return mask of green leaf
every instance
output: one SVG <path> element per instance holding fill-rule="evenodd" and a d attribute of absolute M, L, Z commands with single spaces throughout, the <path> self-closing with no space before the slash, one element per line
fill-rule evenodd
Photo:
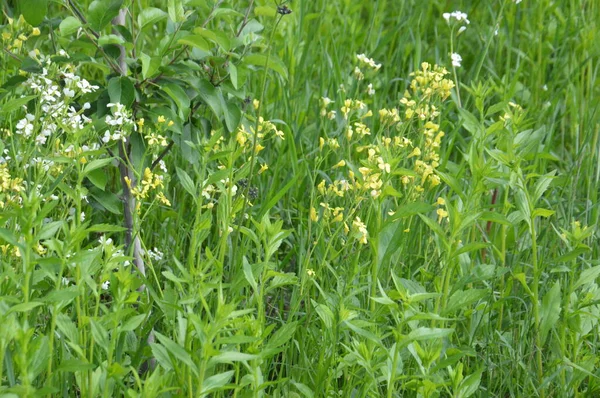
<path fill-rule="evenodd" d="M 233 87 L 237 90 L 239 88 L 238 83 L 238 78 L 237 67 L 231 62 L 229 62 L 228 66 L 228 70 Z"/>
<path fill-rule="evenodd" d="M 76 32 L 81 26 L 81 22 L 76 18 L 72 16 L 69 16 L 62 20 L 59 26 L 59 32 L 62 37 L 67 36 L 72 34 Z"/>
<path fill-rule="evenodd" d="M 225 34 L 219 31 L 214 31 L 210 30 L 200 27 L 194 29 L 194 32 L 215 43 L 219 45 L 223 51 L 229 51 L 231 48 L 231 43 L 229 37 Z"/>
<path fill-rule="evenodd" d="M 125 43 L 125 39 L 122 37 L 118 35 L 114 34 L 111 34 L 107 35 L 103 35 L 98 38 L 98 45 L 102 46 L 111 45 L 109 44 L 117 45 L 121 45 Z"/>
<path fill-rule="evenodd" d="M 201 394 L 207 394 L 224 386 L 229 383 L 235 372 L 233 369 L 229 371 L 225 372 L 214 375 L 207 378 L 203 381 Z"/>
<path fill-rule="evenodd" d="M 132 331 L 138 328 L 146 318 L 146 314 L 140 314 L 135 316 L 134 316 L 126 321 L 120 328 L 120 331 L 124 332 L 128 331 Z"/>
<path fill-rule="evenodd" d="M 536 203 L 542 196 L 548 188 L 552 182 L 556 173 L 556 169 L 550 172 L 550 173 L 540 176 L 534 188 L 532 199 L 533 203 Z"/>
<path fill-rule="evenodd" d="M 581 286 L 586 285 L 592 283 L 597 279 L 600 274 L 600 265 L 594 267 L 586 269 L 583 271 L 577 281 L 573 287 L 573 290 Z"/>
<path fill-rule="evenodd" d="M 149 26 L 153 26 L 162 20 L 166 18 L 168 14 L 162 10 L 157 8 L 152 7 L 148 7 L 143 9 L 137 18 L 138 28 L 141 30 Z"/>
<path fill-rule="evenodd" d="M 182 38 L 178 40 L 179 45 L 180 44 L 186 45 L 203 50 L 203 51 L 210 52 L 212 46 L 200 35 L 190 35 Z"/>
<path fill-rule="evenodd" d="M 95 321 L 95 319 L 89 319 L 92 336 L 95 340 L 95 344 L 99 346 L 107 352 L 108 352 L 109 348 L 109 336 L 108 332 L 104 326 L 99 322 Z"/>
<path fill-rule="evenodd" d="M 483 130 L 483 127 L 477 118 L 473 114 L 469 112 L 464 108 L 458 108 L 462 120 L 462 124 L 464 128 L 468 131 L 474 136 L 478 137 Z"/>
<path fill-rule="evenodd" d="M 446 248 L 448 247 L 448 244 L 447 239 L 443 230 L 439 224 L 434 220 L 422 214 L 419 214 L 419 216 L 424 223 L 436 234 Z"/>
<path fill-rule="evenodd" d="M 194 183 L 190 176 L 184 170 L 177 167 L 176 170 L 177 175 L 183 187 L 192 197 L 196 199 L 198 197 L 195 184 Z"/>
<path fill-rule="evenodd" d="M 48 10 L 48 0 L 28 0 L 25 2 L 21 2 L 20 10 L 23 17 L 29 24 L 33 26 L 37 26 L 41 24 L 45 17 Z"/>
<path fill-rule="evenodd" d="M 243 272 L 246 279 L 253 289 L 255 291 L 259 290 L 258 289 L 257 283 L 253 272 L 252 267 L 249 263 L 246 256 L 243 256 L 242 260 L 243 262 Z"/>
<path fill-rule="evenodd" d="M 23 58 L 20 69 L 24 71 L 37 74 L 42 73 L 42 68 L 39 62 L 28 56 L 27 56 Z"/>
<path fill-rule="evenodd" d="M 152 57 L 142 52 L 141 52 L 139 57 L 141 61 L 142 65 L 142 75 L 143 79 L 147 79 L 153 77 L 161 66 L 161 58 L 156 56 Z"/>
<path fill-rule="evenodd" d="M 225 363 L 245 361 L 253 360 L 259 358 L 258 355 L 243 353 L 235 351 L 226 351 L 217 355 L 211 359 L 210 363 Z"/>
<path fill-rule="evenodd" d="M 412 341 L 416 341 L 436 339 L 444 338 L 454 332 L 454 329 L 448 328 L 433 328 L 421 327 L 416 329 L 409 333 L 408 338 Z"/>
<path fill-rule="evenodd" d="M 67 359 L 61 361 L 57 369 L 58 372 L 67 372 L 69 373 L 82 372 L 96 368 L 96 365 L 90 363 L 84 360 L 79 359 L 75 359 Z"/>
<path fill-rule="evenodd" d="M 107 173 L 102 170 L 98 169 L 92 171 L 88 173 L 87 177 L 95 186 L 101 190 L 104 190 L 108 181 L 108 177 Z"/>
<path fill-rule="evenodd" d="M 54 237 L 57 231 L 65 224 L 65 220 L 58 220 L 60 221 L 55 221 L 44 224 L 36 236 L 36 240 L 43 240 L 48 239 Z"/>
<path fill-rule="evenodd" d="M 558 320 L 560 316 L 561 308 L 561 291 L 560 282 L 556 281 L 552 288 L 544 295 L 540 313 L 541 317 L 540 330 L 540 336 L 542 344 L 545 343 L 548 333 Z"/>
<path fill-rule="evenodd" d="M 107 210 L 114 214 L 118 215 L 122 214 L 122 207 L 123 205 L 121 201 L 115 194 L 111 192 L 107 192 L 99 190 L 92 190 L 90 193 L 93 198 L 101 205 Z"/>
<path fill-rule="evenodd" d="M 182 362 L 188 366 L 193 373 L 197 374 L 197 368 L 192 359 L 189 353 L 184 348 L 173 341 L 166 336 L 156 331 L 154 333 L 160 342 L 175 359 Z"/>
<path fill-rule="evenodd" d="M 547 209 L 539 208 L 535 208 L 532 214 L 532 217 L 544 217 L 546 218 L 551 216 L 556 213 L 555 212 L 555 211 Z"/>
<path fill-rule="evenodd" d="M 173 83 L 169 83 L 162 86 L 163 91 L 174 101 L 177 106 L 179 111 L 179 115 L 183 120 L 187 119 L 190 112 L 190 100 L 188 96 L 184 90 L 178 85 Z"/>
<path fill-rule="evenodd" d="M 405 228 L 399 221 L 394 223 L 387 223 L 381 230 L 379 234 L 379 240 L 378 255 L 380 264 L 388 264 L 388 262 L 392 257 L 402 246 L 401 244 L 405 237 L 406 233 L 404 232 Z"/>
<path fill-rule="evenodd" d="M 278 73 L 284 80 L 288 80 L 288 72 L 284 64 L 280 59 L 273 55 L 271 55 L 268 59 L 266 55 L 260 54 L 249 54 L 243 58 L 243 62 L 248 65 L 252 65 L 257 66 L 266 67 Z"/>
<path fill-rule="evenodd" d="M 460 255 L 460 254 L 467 253 L 473 251 L 484 249 L 490 246 L 490 244 L 489 243 L 479 242 L 473 242 L 462 246 L 456 250 L 451 254 L 450 258 L 453 258 Z"/>
<path fill-rule="evenodd" d="M 220 120 L 223 114 L 221 106 L 221 101 L 216 88 L 206 79 L 202 79 L 199 83 L 199 96 L 208 107 L 212 110 L 216 117 Z"/>
<path fill-rule="evenodd" d="M 95 0 L 89 6 L 87 15 L 90 25 L 94 30 L 99 31 L 111 22 L 113 18 L 117 16 L 124 0 Z"/>
<path fill-rule="evenodd" d="M 18 244 L 18 240 L 14 234 L 9 230 L 4 228 L 0 228 L 0 242 L 3 241 L 10 244 L 10 245 L 17 246 Z"/>
<path fill-rule="evenodd" d="M 510 221 L 503 215 L 499 213 L 490 211 L 486 211 L 481 213 L 479 219 L 483 221 L 488 221 L 494 223 L 496 223 L 509 226 L 511 225 Z"/>
<path fill-rule="evenodd" d="M 9 103 L 4 104 L 3 103 L 1 108 L 0 109 L 0 113 L 8 113 L 20 108 L 24 105 L 25 105 L 30 101 L 33 99 L 39 97 L 36 95 L 30 95 L 32 96 L 27 96 L 15 99 L 11 99 Z"/>
<path fill-rule="evenodd" d="M 75 285 L 71 287 L 66 288 L 59 290 L 53 290 L 45 296 L 42 300 L 47 303 L 64 303 L 65 305 L 73 301 L 77 297 L 82 293 Z"/>
<path fill-rule="evenodd" d="M 87 163 L 83 170 L 83 176 L 85 176 L 89 173 L 97 169 L 99 169 L 107 165 L 112 163 L 113 159 L 114 158 L 103 158 L 101 159 L 97 159 L 90 161 L 92 162 Z"/>
<path fill-rule="evenodd" d="M 274 17 L 277 15 L 277 11 L 275 8 L 266 6 L 258 6 L 254 8 L 254 11 L 255 15 L 259 16 Z"/>
<path fill-rule="evenodd" d="M 114 77 L 109 81 L 108 86 L 108 91 L 111 103 L 119 103 L 123 105 L 128 108 L 133 104 L 135 97 L 135 89 L 133 84 L 130 79 L 124 76 L 120 76 L 118 77 Z"/>
<path fill-rule="evenodd" d="M 442 312 L 442 315 L 448 315 L 453 313 L 458 310 L 466 309 L 472 304 L 491 294 L 485 289 L 470 289 L 465 291 L 461 290 L 457 291 L 452 294 L 448 301 L 448 303 L 445 308 Z"/>
<path fill-rule="evenodd" d="M 181 0 L 168 0 L 168 14 L 170 18 L 173 22 L 178 23 L 182 22 L 185 20 L 184 11 L 183 5 Z"/>
<path fill-rule="evenodd" d="M 43 302 L 30 301 L 30 302 L 25 303 L 21 303 L 13 306 L 8 310 L 6 314 L 8 314 L 16 312 L 27 312 L 35 308 L 44 304 Z"/>
<path fill-rule="evenodd" d="M 150 344 L 153 356 L 157 361 L 164 369 L 168 371 L 173 369 L 173 364 L 169 355 L 165 347 L 159 344 L 153 343 Z"/>
<path fill-rule="evenodd" d="M 120 232 L 128 230 L 125 227 L 108 224 L 96 224 L 86 229 L 86 233 L 95 232 Z"/>
<path fill-rule="evenodd" d="M 588 247 L 577 247 L 571 251 L 560 256 L 556 258 L 553 262 L 558 264 L 560 263 L 573 261 L 581 255 L 590 251 L 592 249 Z"/>
<path fill-rule="evenodd" d="M 305 398 L 313 398 L 314 396 L 314 392 L 306 385 L 302 383 L 292 380 L 291 383 L 303 394 Z"/>
<path fill-rule="evenodd" d="M 483 368 L 466 377 L 460 384 L 457 394 L 457 398 L 466 398 L 471 396 L 478 391 L 483 371 Z"/>
<path fill-rule="evenodd" d="M 262 218 L 270 209 L 274 207 L 290 188 L 295 185 L 300 175 L 296 173 L 288 182 L 284 187 L 278 190 L 276 194 L 272 197 L 262 206 L 259 214 L 259 218 Z"/>
<path fill-rule="evenodd" d="M 224 115 L 225 125 L 229 132 L 234 132 L 239 125 L 241 118 L 241 111 L 237 105 L 231 101 L 227 102 L 223 99 L 223 103 L 222 107 Z"/>
<path fill-rule="evenodd" d="M 326 305 L 320 304 L 315 301 L 311 299 L 311 301 L 318 315 L 323 322 L 325 328 L 330 329 L 333 327 L 334 321 L 334 316 L 332 311 Z"/>
<path fill-rule="evenodd" d="M 266 345 L 265 349 L 270 349 L 277 348 L 287 343 L 293 336 L 297 328 L 298 322 L 294 321 L 289 323 L 284 324 L 280 329 L 275 332 Z"/>

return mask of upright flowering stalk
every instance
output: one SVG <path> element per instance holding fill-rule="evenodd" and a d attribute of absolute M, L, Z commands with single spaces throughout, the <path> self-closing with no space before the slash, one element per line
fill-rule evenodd
<path fill-rule="evenodd" d="M 458 26 L 457 36 L 466 30 L 470 22 L 466 13 L 457 10 L 450 13 L 443 13 L 442 15 L 447 24 L 451 27 L 450 44 L 450 55 L 456 89 L 458 105 L 461 107 L 461 103 L 459 85 L 456 69 L 462 66 L 462 56 L 454 51 L 454 42 L 455 30 Z"/>

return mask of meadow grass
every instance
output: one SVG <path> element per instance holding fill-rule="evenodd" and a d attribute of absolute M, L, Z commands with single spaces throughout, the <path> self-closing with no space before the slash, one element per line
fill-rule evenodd
<path fill-rule="evenodd" d="M 141 207 L 133 216 L 133 234 L 139 238 L 146 274 L 135 270 L 136 253 L 126 243 L 119 172 L 106 159 L 118 158 L 119 139 L 102 141 L 103 133 L 86 126 L 80 134 L 101 145 L 83 150 L 86 162 L 64 149 L 73 135 L 64 134 L 41 145 L 25 138 L 23 107 L 7 105 L 30 92 L 9 82 L 20 74 L 10 54 L 17 54 L 12 37 L 4 37 L 2 136 L 0 243 L 0 395 L 15 396 L 414 397 L 567 397 L 600 395 L 598 362 L 600 249 L 598 239 L 600 172 L 598 56 L 600 5 L 592 1 L 366 1 L 288 1 L 290 15 L 275 14 L 272 2 L 251 2 L 249 15 L 265 25 L 256 44 L 271 68 L 251 67 L 241 90 L 224 84 L 227 100 L 240 105 L 243 115 L 234 130 L 214 116 L 209 97 L 203 97 L 188 119 L 191 126 L 175 133 L 180 97 L 169 107 L 157 107 L 152 98 L 137 102 L 126 115 L 144 132 L 130 137 L 145 144 L 129 163 L 139 171 L 132 189 Z M 216 9 L 232 9 L 202 26 L 234 34 L 246 14 L 248 4 L 185 2 L 201 22 Z M 39 41 L 25 23 L 33 47 L 43 52 L 60 45 L 74 58 L 76 51 L 93 51 L 42 31 Z M 149 139 L 151 131 L 176 143 L 163 159 L 169 172 L 142 172 L 161 153 Z M 101 69 L 86 61 L 72 70 L 95 83 Z M 167 1 L 133 1 L 130 9 L 169 8 Z M 457 10 L 467 13 L 469 24 L 444 15 Z M 88 115 L 96 122 L 107 115 L 94 105 Z M 69 15 L 56 3 L 49 8 L 61 19 Z M 452 66 L 451 53 L 461 54 L 460 66 Z M 157 28 L 171 32 L 173 23 L 161 22 Z M 33 157 L 55 161 L 48 169 Z M 3 32 L 16 32 L 14 24 L 4 23 Z M 160 34 L 147 33 L 146 46 Z"/>

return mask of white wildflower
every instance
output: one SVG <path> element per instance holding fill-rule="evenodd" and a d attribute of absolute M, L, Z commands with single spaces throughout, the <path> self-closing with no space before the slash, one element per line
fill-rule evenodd
<path fill-rule="evenodd" d="M 451 56 L 452 61 L 452 65 L 455 67 L 461 67 L 462 58 L 459 54 L 455 53 L 452 53 Z"/>

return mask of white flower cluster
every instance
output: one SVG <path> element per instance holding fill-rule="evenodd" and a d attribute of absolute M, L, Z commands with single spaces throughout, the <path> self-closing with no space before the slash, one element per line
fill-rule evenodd
<path fill-rule="evenodd" d="M 459 22 L 463 22 L 468 25 L 470 22 L 466 13 L 459 11 L 454 11 L 451 13 L 444 13 L 442 14 L 447 23 L 450 23 L 450 19 L 452 18 Z"/>
<path fill-rule="evenodd" d="M 154 261 L 158 261 L 162 260 L 164 256 L 163 252 L 159 251 L 155 246 L 153 249 L 148 251 L 147 253 L 149 258 Z"/>
<path fill-rule="evenodd" d="M 374 60 L 369 58 L 364 54 L 357 54 L 356 57 L 359 61 L 361 65 L 361 66 L 366 65 L 373 69 L 377 71 L 381 68 L 382 64 L 376 64 Z"/>
<path fill-rule="evenodd" d="M 102 141 L 106 143 L 113 141 L 121 140 L 125 143 L 127 134 L 130 129 L 137 130 L 137 127 L 129 112 L 125 107 L 125 105 L 118 103 L 110 103 L 106 106 L 109 108 L 113 108 L 112 113 L 114 114 L 105 116 L 105 122 L 110 126 L 116 128 L 112 134 L 109 129 L 105 131 Z"/>
<path fill-rule="evenodd" d="M 37 132 L 35 140 L 37 145 L 44 145 L 48 137 L 57 132 L 59 128 L 69 127 L 71 133 L 84 129 L 91 120 L 84 115 L 83 111 L 90 108 L 89 103 L 85 103 L 79 111 L 70 105 L 79 96 L 96 91 L 99 87 L 91 84 L 86 80 L 70 72 L 66 69 L 54 68 L 49 58 L 42 58 L 41 62 L 43 66 L 41 74 L 32 74 L 24 84 L 39 95 L 40 102 L 39 115 L 28 113 L 16 124 L 16 133 L 28 137 Z M 56 82 L 57 76 L 62 80 L 63 88 Z"/>
<path fill-rule="evenodd" d="M 455 67 L 461 67 L 462 59 L 462 57 L 457 53 L 452 53 L 451 55 L 452 65 Z"/>

